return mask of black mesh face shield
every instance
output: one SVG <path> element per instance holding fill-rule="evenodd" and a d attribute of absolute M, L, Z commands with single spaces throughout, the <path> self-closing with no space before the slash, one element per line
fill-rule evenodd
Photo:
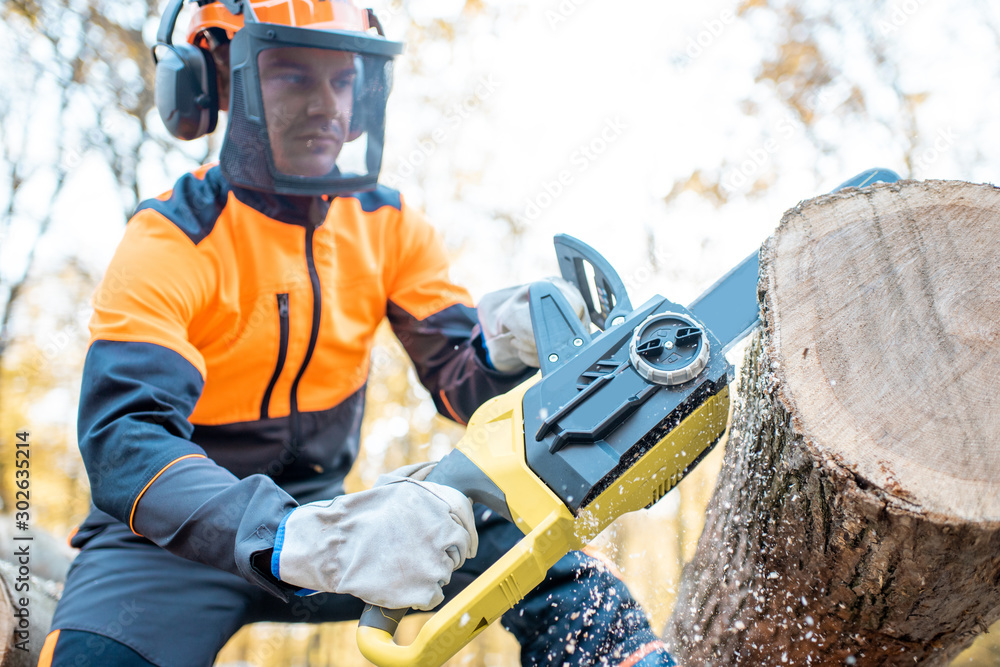
<path fill-rule="evenodd" d="M 248 23 L 234 35 L 230 50 L 231 75 L 230 118 L 220 157 L 223 174 L 234 185 L 267 192 L 291 195 L 336 195 L 373 189 L 376 184 L 382 159 L 386 104 L 391 85 L 392 58 L 402 52 L 402 44 L 360 33 L 316 30 L 266 23 Z"/>

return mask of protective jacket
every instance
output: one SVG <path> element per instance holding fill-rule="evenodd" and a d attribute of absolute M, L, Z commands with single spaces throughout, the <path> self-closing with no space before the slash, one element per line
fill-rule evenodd
<path fill-rule="evenodd" d="M 343 494 L 343 480 L 357 456 L 365 387 L 375 329 L 387 317 L 442 414 L 462 422 L 486 399 L 510 389 L 532 372 L 505 375 L 488 367 L 469 293 L 449 281 L 447 259 L 434 229 L 395 192 L 387 188 L 331 199 L 282 197 L 231 187 L 214 165 L 183 176 L 169 193 L 142 203 L 130 222 L 95 298 L 90 344 L 84 369 L 79 419 L 79 439 L 96 507 L 72 540 L 79 547 L 114 520 L 125 523 L 133 532 L 178 555 L 233 572 L 285 599 L 296 589 L 271 577 L 267 557 L 281 518 L 297 504 Z"/>

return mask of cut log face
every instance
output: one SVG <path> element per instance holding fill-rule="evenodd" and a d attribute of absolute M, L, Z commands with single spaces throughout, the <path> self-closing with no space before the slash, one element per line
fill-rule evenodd
<path fill-rule="evenodd" d="M 824 449 L 864 479 L 891 495 L 899 504 L 951 519 L 1000 521 L 1000 413 L 997 393 L 1000 389 L 1000 191 L 992 187 L 937 182 L 873 188 L 868 194 L 831 195 L 796 209 L 766 249 L 766 304 L 775 342 L 773 359 L 782 373 L 781 388 L 799 431 L 820 450 Z"/>
<path fill-rule="evenodd" d="M 762 252 L 760 292 L 764 324 L 745 361 L 726 458 L 695 558 L 686 569 L 675 611 L 666 637 L 685 663 L 713 665 L 883 665 L 944 664 L 1000 615 L 1000 247 L 1000 189 L 953 182 L 904 182 L 822 196 L 790 210 Z"/>

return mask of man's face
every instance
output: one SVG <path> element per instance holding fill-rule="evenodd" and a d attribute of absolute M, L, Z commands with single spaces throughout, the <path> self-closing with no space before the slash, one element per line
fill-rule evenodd
<path fill-rule="evenodd" d="M 321 178 L 332 171 L 349 132 L 353 103 L 353 87 L 355 78 L 354 53 L 299 47 L 266 49 L 259 54 L 258 67 L 267 129 L 276 168 L 285 174 Z"/>

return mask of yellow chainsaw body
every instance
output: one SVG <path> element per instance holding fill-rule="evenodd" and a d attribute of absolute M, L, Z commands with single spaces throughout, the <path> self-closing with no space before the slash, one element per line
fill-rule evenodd
<path fill-rule="evenodd" d="M 357 640 L 363 656 L 380 667 L 437 667 L 447 660 L 544 580 L 548 570 L 565 554 L 588 543 L 620 515 L 649 506 L 675 486 L 700 455 L 720 438 L 726 427 L 730 401 L 728 385 L 704 401 L 622 473 L 609 486 L 575 514 L 560 499 L 527 465 L 525 453 L 525 433 L 521 402 L 525 393 L 538 379 L 538 375 L 513 390 L 482 405 L 471 418 L 467 431 L 457 447 L 504 492 L 511 517 L 526 537 L 460 593 L 430 617 L 410 645 L 397 645 L 388 631 L 370 627 L 359 627 Z"/>

